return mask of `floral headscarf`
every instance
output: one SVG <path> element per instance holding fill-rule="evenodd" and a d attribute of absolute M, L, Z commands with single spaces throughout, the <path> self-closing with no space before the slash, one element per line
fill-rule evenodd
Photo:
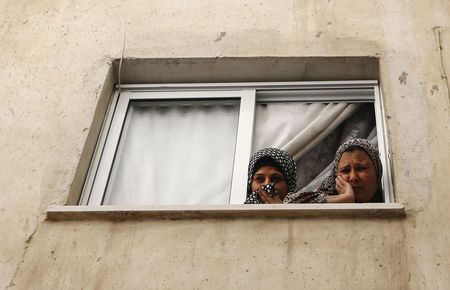
<path fill-rule="evenodd" d="M 327 202 L 326 196 L 331 195 L 337 195 L 335 178 L 336 179 L 338 172 L 338 165 L 343 153 L 353 149 L 360 149 L 367 153 L 372 162 L 375 169 L 377 179 L 378 187 L 377 191 L 372 199 L 372 202 L 383 202 L 383 197 L 381 187 L 382 169 L 382 165 L 378 150 L 365 139 L 355 138 L 343 143 L 336 152 L 335 157 L 333 162 L 333 166 L 328 175 L 317 190 L 314 192 L 305 192 L 292 194 L 287 196 L 284 201 L 286 203 L 323 203 Z"/>
<path fill-rule="evenodd" d="M 251 186 L 253 176 L 260 167 L 264 165 L 269 165 L 266 163 L 261 163 L 268 160 L 270 160 L 269 164 L 277 168 L 283 175 L 286 181 L 288 188 L 289 192 L 296 192 L 296 182 L 297 178 L 296 173 L 296 166 L 295 162 L 291 156 L 286 152 L 282 150 L 275 148 L 265 148 L 260 150 L 253 154 L 250 160 L 248 169 L 247 190 L 247 198 L 245 202 L 246 204 L 253 203 L 262 203 L 257 193 L 252 193 Z"/>

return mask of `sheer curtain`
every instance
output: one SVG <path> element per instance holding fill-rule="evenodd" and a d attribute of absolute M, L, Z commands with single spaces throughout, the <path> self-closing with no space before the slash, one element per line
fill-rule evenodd
<path fill-rule="evenodd" d="M 119 204 L 123 205 L 138 204 L 199 204 L 228 204 L 230 192 L 236 139 L 239 109 L 239 100 L 180 100 L 178 101 L 157 101 L 131 102 L 128 111 L 122 134 L 104 199 L 103 204 Z"/>

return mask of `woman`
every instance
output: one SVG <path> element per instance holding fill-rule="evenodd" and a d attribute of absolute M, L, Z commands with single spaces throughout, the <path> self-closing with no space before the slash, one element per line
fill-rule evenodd
<path fill-rule="evenodd" d="M 332 203 L 347 202 L 383 202 L 383 197 L 381 185 L 382 170 L 382 166 L 378 150 L 366 140 L 357 138 L 348 141 L 341 145 L 336 152 L 332 170 L 321 185 L 316 192 L 312 192 L 296 193 L 290 194 L 285 198 L 284 203 L 323 203 L 328 202 Z"/>
<path fill-rule="evenodd" d="M 246 204 L 273 203 L 282 203 L 287 195 L 296 191 L 296 164 L 292 157 L 286 152 L 276 148 L 265 148 L 253 154 L 249 163 L 248 172 Z"/>

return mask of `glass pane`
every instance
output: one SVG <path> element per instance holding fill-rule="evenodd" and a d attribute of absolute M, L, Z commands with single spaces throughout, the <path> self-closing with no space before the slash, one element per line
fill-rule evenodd
<path fill-rule="evenodd" d="M 230 194 L 239 112 L 239 100 L 211 100 L 146 101 L 135 101 L 130 103 L 103 204 L 141 205 L 196 204 L 228 204 Z"/>

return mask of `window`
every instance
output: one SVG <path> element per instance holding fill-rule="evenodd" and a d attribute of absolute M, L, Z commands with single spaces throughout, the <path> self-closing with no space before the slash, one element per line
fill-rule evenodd
<path fill-rule="evenodd" d="M 248 160 L 253 152 L 265 147 L 278 147 L 290 152 L 298 163 L 298 179 L 299 189 L 312 190 L 319 184 L 333 158 L 335 150 L 345 138 L 356 137 L 366 138 L 379 147 L 384 169 L 383 180 L 384 197 L 386 202 L 392 201 L 390 174 L 381 104 L 377 81 L 343 81 L 337 82 L 228 83 L 202 84 L 124 85 L 120 93 L 115 91 L 110 104 L 85 183 L 80 204 L 85 205 L 107 205 L 111 204 L 132 205 L 203 204 L 242 204 L 245 199 Z"/>

